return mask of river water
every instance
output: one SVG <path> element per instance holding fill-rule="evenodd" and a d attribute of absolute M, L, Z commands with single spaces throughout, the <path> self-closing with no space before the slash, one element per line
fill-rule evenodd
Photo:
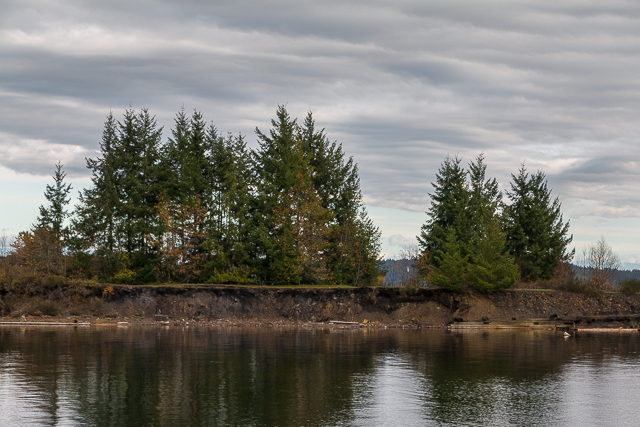
<path fill-rule="evenodd" d="M 423 426 L 636 426 L 640 424 L 640 333 L 579 334 L 566 339 L 559 333 L 548 331 L 501 331 L 456 333 L 442 330 L 307 330 L 302 329 L 138 327 L 87 328 L 0 327 L 0 426 Z"/>

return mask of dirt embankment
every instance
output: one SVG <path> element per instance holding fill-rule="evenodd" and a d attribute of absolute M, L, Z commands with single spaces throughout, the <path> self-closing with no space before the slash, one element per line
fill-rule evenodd
<path fill-rule="evenodd" d="M 334 320 L 375 323 L 389 325 L 407 324 L 430 326 L 443 326 L 453 321 L 510 320 L 514 319 L 608 315 L 621 316 L 640 314 L 640 295 L 608 294 L 588 295 L 575 293 L 514 290 L 485 295 L 473 291 L 455 292 L 438 289 L 424 289 L 410 290 L 394 288 L 280 288 L 216 286 L 113 286 L 105 293 L 106 285 L 98 285 L 80 292 L 50 292 L 46 294 L 25 296 L 3 294 L 4 316 L 34 318 L 46 314 L 48 308 L 57 311 L 57 317 L 97 317 L 118 320 L 144 319 L 166 321 L 177 320 L 216 321 L 220 319 L 243 323 L 274 323 L 325 322 Z M 638 327 L 634 319 L 622 326 Z"/>

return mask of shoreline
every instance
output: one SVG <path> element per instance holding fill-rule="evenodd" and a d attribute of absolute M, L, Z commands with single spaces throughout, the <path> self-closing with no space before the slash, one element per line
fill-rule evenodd
<path fill-rule="evenodd" d="M 640 294 L 630 295 L 611 293 L 591 295 L 565 292 L 515 289 L 488 295 L 473 291 L 451 291 L 428 288 L 392 288 L 264 287 L 195 285 L 145 286 L 88 284 L 67 288 L 43 289 L 38 292 L 23 293 L 5 292 L 2 296 L 2 322 L 59 322 L 101 324 L 125 324 L 243 326 L 326 328 L 391 328 L 412 329 L 443 328 L 542 327 L 581 329 L 617 328 L 640 329 Z"/>

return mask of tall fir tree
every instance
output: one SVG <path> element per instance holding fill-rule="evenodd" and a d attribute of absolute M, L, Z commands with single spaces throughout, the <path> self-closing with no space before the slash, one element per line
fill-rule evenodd
<path fill-rule="evenodd" d="M 333 283 L 357 285 L 373 285 L 381 272 L 378 257 L 380 250 L 380 231 L 369 218 L 363 203 L 357 166 L 352 158 L 345 159 L 341 144 L 329 141 L 323 129 L 316 131 L 314 118 L 309 111 L 299 131 L 299 137 L 303 142 L 313 173 L 313 185 L 319 196 L 323 207 L 331 212 L 333 216 L 327 238 L 327 245 L 323 251 L 327 262 L 329 271 L 328 280 Z"/>
<path fill-rule="evenodd" d="M 422 251 L 428 254 L 430 263 L 437 267 L 443 257 L 442 251 L 447 240 L 454 241 L 448 236 L 452 232 L 456 242 L 465 242 L 469 240 L 469 226 L 467 218 L 467 209 L 469 201 L 469 192 L 467 182 L 467 173 L 460 164 L 462 159 L 446 156 L 436 175 L 436 182 L 431 184 L 434 188 L 434 193 L 430 194 L 431 202 L 426 223 L 421 228 L 421 232 L 418 238 L 419 245 Z M 467 255 L 466 250 L 462 250 L 463 257 Z"/>
<path fill-rule="evenodd" d="M 264 252 L 265 274 L 266 280 L 283 283 L 295 283 L 321 281 L 325 274 L 326 263 L 323 251 L 315 251 L 315 248 L 324 248 L 328 224 L 332 217 L 331 211 L 321 206 L 319 195 L 313 185 L 313 170 L 299 133 L 299 128 L 295 120 L 290 117 L 284 106 L 280 106 L 277 111 L 277 119 L 272 121 L 272 128 L 268 135 L 256 129 L 260 147 L 254 154 L 254 163 L 256 172 L 258 189 L 258 203 L 262 212 L 260 223 L 261 230 L 261 248 Z M 314 243 L 313 248 L 304 246 L 303 241 L 324 241 L 320 243 Z M 309 258 L 315 261 L 309 263 Z"/>
<path fill-rule="evenodd" d="M 484 162 L 484 155 L 480 154 L 469 165 L 469 170 L 465 171 L 460 165 L 461 159 L 446 157 L 437 175 L 429 217 L 418 239 L 428 261 L 425 270 L 427 280 L 439 286 L 454 290 L 466 285 L 487 293 L 510 287 L 517 280 L 517 268 L 505 245 L 506 237 L 500 226 L 499 210 L 501 198 L 496 179 L 486 179 L 486 166 Z"/>
<path fill-rule="evenodd" d="M 100 255 L 109 255 L 114 253 L 119 249 L 121 241 L 118 231 L 117 217 L 119 209 L 120 200 L 117 182 L 118 157 L 117 122 L 110 111 L 104 125 L 102 138 L 99 144 L 101 156 L 94 159 L 87 158 L 87 167 L 91 172 L 91 179 L 93 186 L 82 191 L 79 196 L 79 203 L 75 209 L 76 217 L 73 222 L 73 228 L 80 242 L 79 249 L 85 249 L 96 252 Z"/>
<path fill-rule="evenodd" d="M 251 167 L 251 160 L 243 135 L 220 137 L 215 126 L 210 126 L 206 134 L 207 150 L 211 167 L 208 179 L 211 201 L 209 225 L 210 231 L 207 247 L 210 252 L 210 258 L 205 271 L 209 281 L 220 282 L 244 282 L 250 280 L 250 265 L 253 257 L 252 218 L 250 212 L 254 197 L 251 193 L 253 178 Z"/>
<path fill-rule="evenodd" d="M 64 223 L 70 215 L 66 208 L 70 201 L 69 194 L 72 188 L 71 184 L 65 184 L 66 173 L 62 165 L 59 161 L 55 166 L 54 176 L 53 174 L 54 185 L 47 185 L 44 195 L 49 203 L 48 206 L 41 205 L 39 209 L 40 213 L 36 223 L 35 228 L 42 228 L 51 232 L 56 239 L 61 241 L 65 240 L 68 234 L 68 229 Z"/>
<path fill-rule="evenodd" d="M 540 171 L 534 174 L 529 174 L 523 164 L 520 168 L 517 176 L 512 174 L 511 190 L 507 192 L 511 203 L 505 206 L 503 215 L 504 227 L 507 237 L 507 246 L 514 257 L 520 269 L 521 280 L 532 281 L 551 278 L 557 265 L 562 261 L 570 259 L 574 254 L 566 249 L 573 237 L 568 235 L 569 222 L 563 222 L 559 198 L 552 199 L 550 190 L 544 173 Z"/>

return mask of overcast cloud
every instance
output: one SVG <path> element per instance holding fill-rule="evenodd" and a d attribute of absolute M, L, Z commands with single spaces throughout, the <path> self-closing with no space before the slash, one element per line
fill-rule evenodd
<path fill-rule="evenodd" d="M 18 173 L 50 176 L 53 164 L 61 159 L 73 179 L 86 180 L 84 156 L 94 156 L 105 117 L 111 108 L 118 117 L 126 107 L 149 107 L 168 132 L 173 116 L 182 107 L 199 110 L 223 132 L 244 133 L 252 145 L 254 127 L 267 128 L 278 104 L 287 104 L 290 114 L 301 117 L 311 108 L 319 124 L 359 163 L 363 191 L 370 211 L 402 216 L 408 211 L 425 212 L 436 170 L 445 155 L 459 155 L 467 161 L 483 151 L 491 173 L 505 186 L 523 161 L 530 170 L 544 169 L 580 241 L 608 234 L 616 218 L 640 218 L 640 197 L 635 185 L 640 179 L 640 72 L 640 2 L 518 1 L 236 1 L 207 3 L 198 1 L 0 1 L 0 166 Z M 419 232 L 420 223 L 404 228 L 382 221 L 387 253 Z M 629 261 L 640 248 L 618 238 Z M 628 223 L 626 238 L 637 238 L 640 221 Z"/>

